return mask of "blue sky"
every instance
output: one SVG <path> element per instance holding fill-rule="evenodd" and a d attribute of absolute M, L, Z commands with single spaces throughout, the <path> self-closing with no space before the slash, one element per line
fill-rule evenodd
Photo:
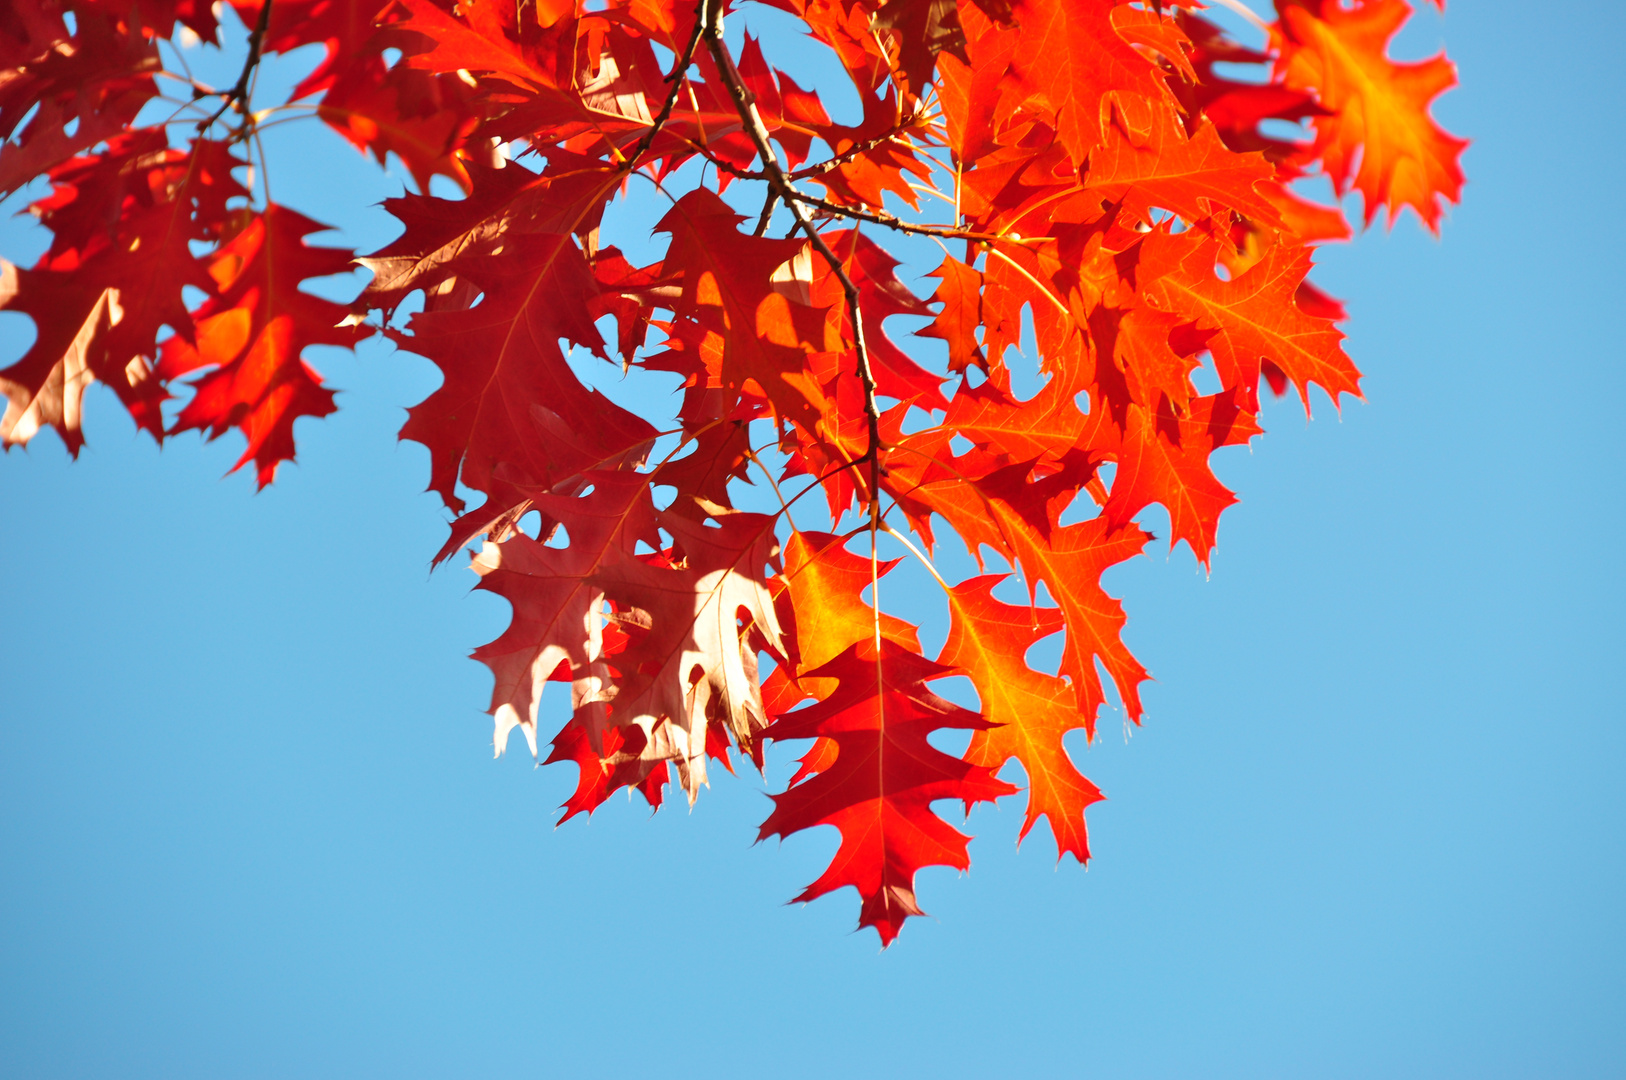
<path fill-rule="evenodd" d="M 1091 810 L 1092 867 L 1057 866 L 1042 825 L 1018 853 L 1019 800 L 973 815 L 972 872 L 921 874 L 922 918 L 881 954 L 849 891 L 804 907 L 785 905 L 834 851 L 829 830 L 751 846 L 768 804 L 760 777 L 717 778 L 692 812 L 612 800 L 590 821 L 552 828 L 573 771 L 490 757 L 489 675 L 465 653 L 501 630 L 506 610 L 459 567 L 427 572 L 444 532 L 421 447 L 394 442 L 403 410 L 435 386 L 432 366 L 379 345 L 312 356 L 341 394 L 341 413 L 299 426 L 300 461 L 258 496 L 247 473 L 221 479 L 241 445 L 180 437 L 159 453 L 99 390 L 87 398 L 89 447 L 75 464 L 48 435 L 0 467 L 0 1074 L 35 1077 L 818 1075 L 1196 1077 L 1604 1077 L 1626 1072 L 1626 838 L 1621 549 L 1626 461 L 1616 413 L 1624 391 L 1616 114 L 1624 98 L 1613 5 L 1460 2 L 1443 22 L 1424 11 L 1401 45 L 1411 57 L 1448 45 L 1464 84 L 1436 107 L 1446 127 L 1471 138 L 1466 196 L 1436 242 L 1409 220 L 1323 252 L 1317 282 L 1349 303 L 1348 350 L 1365 373 L 1366 400 L 1307 422 L 1292 400 L 1266 408 L 1266 437 L 1215 461 L 1243 502 L 1225 515 L 1211 577 L 1159 545 L 1107 579 L 1130 613 L 1128 641 L 1153 672 L 1146 725 L 1126 741 L 1114 715 L 1078 760 L 1111 799 Z M 342 241 L 366 248 L 392 235 L 375 202 L 399 189 L 311 124 L 282 128 L 272 147 L 276 198 L 343 227 Z M 38 242 L 9 220 L 0 233 L 8 257 L 31 259 Z M 26 347 L 26 324 L 2 316 L 0 360 Z"/>

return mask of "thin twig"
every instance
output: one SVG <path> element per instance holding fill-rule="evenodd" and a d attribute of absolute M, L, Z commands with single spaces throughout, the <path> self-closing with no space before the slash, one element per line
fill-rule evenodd
<path fill-rule="evenodd" d="M 759 237 L 764 235 L 770 223 L 779 200 L 779 194 L 776 189 L 770 188 L 753 235 Z"/>
<path fill-rule="evenodd" d="M 264 200 L 268 207 L 272 202 L 269 177 L 269 161 L 258 126 L 252 126 L 249 132 L 260 160 L 260 178 L 261 188 Z"/>
<path fill-rule="evenodd" d="M 795 524 L 789 515 L 789 505 L 771 471 L 761 460 L 756 450 L 747 446 L 746 453 L 748 459 L 760 469 L 781 505 L 781 512 L 794 530 Z"/>
<path fill-rule="evenodd" d="M 219 91 L 193 78 L 189 74 L 178 74 L 167 69 L 161 69 L 155 73 L 155 77 L 168 79 L 185 84 L 193 90 L 193 96 L 190 100 L 194 102 L 202 98 L 217 95 Z"/>
<path fill-rule="evenodd" d="M 892 139 L 914 123 L 915 117 L 910 116 L 903 124 L 871 139 L 856 144 L 824 161 L 808 166 L 789 174 L 789 179 L 796 180 L 813 178 L 833 170 Z"/>
<path fill-rule="evenodd" d="M 829 215 L 870 223 L 908 234 L 965 240 L 972 243 L 1042 243 L 1046 238 L 1024 238 L 1008 234 L 987 233 L 955 227 L 926 225 L 908 222 L 883 211 L 858 209 L 806 194 L 797 189 L 795 196 L 797 202 L 820 210 Z M 690 148 L 718 169 L 736 179 L 774 183 L 774 176 L 767 170 L 758 171 L 742 169 L 718 158 L 705 147 L 690 141 Z M 787 183 L 802 174 L 783 174 Z M 790 231 L 799 230 L 799 224 Z"/>
<path fill-rule="evenodd" d="M 672 71 L 664 78 L 672 84 L 661 109 L 649 128 L 625 160 L 623 167 L 629 171 L 636 168 L 639 160 L 650 148 L 672 113 L 679 95 L 687 84 L 687 74 L 699 45 L 705 20 L 705 13 L 710 0 L 698 0 L 696 9 L 694 26 L 684 52 L 677 58 Z"/>
<path fill-rule="evenodd" d="M 982 244 L 1009 243 L 1021 244 L 1043 242 L 1044 238 L 1023 238 L 1018 236 L 987 233 L 952 227 L 921 225 L 908 222 L 881 211 L 861 210 L 798 193 L 798 201 L 831 214 L 882 226 L 904 233 L 965 240 Z"/>
<path fill-rule="evenodd" d="M 273 0 L 264 0 L 255 27 L 251 33 L 249 41 L 249 52 L 237 82 L 232 89 L 225 92 L 222 103 L 212 115 L 197 124 L 196 130 L 199 135 L 204 133 L 230 109 L 235 107 L 246 116 L 245 104 L 250 95 L 251 82 L 260 62 L 263 42 L 267 32 Z"/>
<path fill-rule="evenodd" d="M 964 240 L 969 244 L 1007 243 L 1024 245 L 1045 243 L 1050 237 L 1024 237 L 1009 233 L 991 233 L 951 226 L 939 226 L 909 222 L 883 211 L 855 208 L 810 195 L 798 190 L 795 197 L 797 202 L 817 209 L 827 216 L 844 218 L 882 226 L 905 234 Z M 742 169 L 713 155 L 705 146 L 686 140 L 692 150 L 718 169 L 736 179 L 772 183 L 774 179 L 768 171 Z M 794 180 L 799 174 L 786 173 L 786 181 Z M 793 224 L 789 233 L 799 231 L 799 224 Z M 1058 197 L 1074 194 L 1072 188 Z M 949 200 L 942 193 L 933 191 L 937 196 Z"/>
<path fill-rule="evenodd" d="M 889 525 L 882 525 L 883 530 L 905 545 L 928 571 L 931 575 L 946 592 L 951 592 L 952 590 L 927 556 L 900 532 Z"/>

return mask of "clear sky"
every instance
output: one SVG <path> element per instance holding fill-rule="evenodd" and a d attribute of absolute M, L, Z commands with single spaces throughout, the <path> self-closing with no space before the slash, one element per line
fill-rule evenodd
<path fill-rule="evenodd" d="M 1126 741 L 1116 716 L 1078 760 L 1111 799 L 1091 810 L 1092 867 L 1059 866 L 1044 825 L 1017 851 L 1020 799 L 973 815 L 972 872 L 924 871 L 920 918 L 883 954 L 850 893 L 787 907 L 835 847 L 830 829 L 751 846 L 769 806 L 759 777 L 717 778 L 692 812 L 612 800 L 592 819 L 552 828 L 573 770 L 490 756 L 489 675 L 465 653 L 501 630 L 507 611 L 458 566 L 427 572 L 444 530 L 421 446 L 394 442 L 403 411 L 436 385 L 432 366 L 379 345 L 311 357 L 341 393 L 338 415 L 299 424 L 300 461 L 258 496 L 247 471 L 221 480 L 242 444 L 180 437 L 159 453 L 99 388 L 87 397 L 89 447 L 74 465 L 51 435 L 0 462 L 0 1075 L 19 1077 L 819 1076 L 1366 1077 L 1605 1077 L 1626 1075 L 1626 714 L 1621 531 L 1626 503 L 1623 349 L 1619 15 L 1615 5 L 1457 2 L 1443 22 L 1426 10 L 1401 45 L 1414 58 L 1447 43 L 1465 84 L 1436 107 L 1449 130 L 1472 138 L 1466 195 L 1436 243 L 1410 220 L 1323 252 L 1317 281 L 1351 308 L 1348 349 L 1366 375 L 1367 400 L 1306 420 L 1292 400 L 1269 405 L 1254 449 L 1222 451 L 1216 467 L 1243 500 L 1225 516 L 1211 578 L 1160 545 L 1107 579 L 1130 612 L 1129 643 L 1152 670 L 1146 726 Z M 400 189 L 312 124 L 277 137 L 273 193 L 367 248 L 392 235 L 375 201 Z M 9 257 L 31 260 L 39 242 L 9 220 L 0 235 Z M 26 347 L 27 323 L 2 316 L 0 361 Z"/>

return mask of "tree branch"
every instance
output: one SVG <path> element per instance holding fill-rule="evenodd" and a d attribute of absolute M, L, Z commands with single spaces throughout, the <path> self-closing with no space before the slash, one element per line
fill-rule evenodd
<path fill-rule="evenodd" d="M 702 32 L 722 81 L 763 164 L 764 177 L 773 196 L 783 200 L 801 230 L 841 283 L 853 332 L 857 373 L 862 383 L 868 431 L 868 447 L 862 461 L 868 461 L 872 530 L 879 528 L 879 481 L 883 472 L 880 461 L 881 441 L 875 379 L 865 339 L 858 288 L 814 225 L 803 203 L 814 202 L 797 190 L 786 175 L 755 104 L 754 97 L 744 84 L 722 37 L 722 0 L 704 0 L 705 19 Z"/>
<path fill-rule="evenodd" d="M 899 135 L 904 129 L 912 124 L 916 118 L 911 116 L 897 126 L 881 135 L 857 144 L 844 151 L 816 164 L 807 166 L 789 175 L 791 180 L 796 180 L 812 178 L 833 170 Z"/>
<path fill-rule="evenodd" d="M 1023 243 L 1024 239 L 1019 236 L 987 233 L 947 226 L 924 225 L 907 222 L 883 211 L 862 210 L 845 206 L 807 195 L 798 195 L 799 201 L 831 214 L 886 227 L 904 233 L 937 237 L 941 239 L 962 239 L 983 244 L 1004 243 Z"/>
<path fill-rule="evenodd" d="M 942 239 L 960 239 L 975 243 L 1024 243 L 1029 241 L 1017 235 L 988 233 L 951 226 L 939 226 L 910 223 L 884 211 L 858 209 L 806 194 L 792 187 L 796 202 L 821 210 L 827 214 L 878 225 L 907 234 L 930 236 Z M 774 177 L 769 170 L 756 171 L 741 169 L 711 154 L 707 148 L 699 144 L 691 143 L 692 148 L 718 169 L 737 179 L 768 183 L 777 192 Z M 786 175 L 781 168 L 781 174 L 787 186 L 795 179 L 811 174 L 812 169 Z"/>
<path fill-rule="evenodd" d="M 722 81 L 759 155 L 770 189 L 770 200 L 765 205 L 759 228 L 765 230 L 774 198 L 783 199 L 798 226 L 841 283 L 852 327 L 857 373 L 862 383 L 869 441 L 864 455 L 852 465 L 867 461 L 870 547 L 871 608 L 873 617 L 873 641 L 877 694 L 883 685 L 878 535 L 883 523 L 880 510 L 880 480 L 884 473 L 875 379 L 865 340 L 859 290 L 842 263 L 813 225 L 801 195 L 785 174 L 751 94 L 742 81 L 722 37 L 722 5 L 727 0 L 703 0 L 707 14 L 703 32 Z M 877 696 L 878 721 L 884 732 L 884 710 Z M 884 764 L 877 752 L 877 769 Z"/>
<path fill-rule="evenodd" d="M 268 29 L 273 0 L 263 0 L 255 28 L 251 32 L 249 43 L 249 52 L 237 82 L 233 88 L 224 93 L 221 105 L 211 116 L 197 123 L 196 132 L 201 136 L 230 109 L 236 107 L 239 112 L 247 116 L 245 105 L 249 94 L 250 82 L 261 58 L 263 41 Z"/>
<path fill-rule="evenodd" d="M 779 194 L 777 190 L 770 188 L 753 235 L 759 237 L 765 234 L 779 200 Z"/>
<path fill-rule="evenodd" d="M 649 128 L 626 159 L 623 167 L 628 171 L 636 168 L 639 160 L 650 148 L 672 113 L 678 98 L 684 86 L 688 71 L 700 42 L 710 0 L 698 0 L 695 12 L 694 26 L 684 51 L 677 59 L 672 70 L 665 78 L 672 85 L 660 111 Z"/>

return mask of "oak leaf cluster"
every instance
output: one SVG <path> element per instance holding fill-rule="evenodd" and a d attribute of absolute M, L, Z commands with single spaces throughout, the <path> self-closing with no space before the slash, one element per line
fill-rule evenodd
<path fill-rule="evenodd" d="M 1085 808 L 1102 797 L 1064 745 L 1113 699 L 1138 724 L 1145 670 L 1122 642 L 1124 612 L 1100 578 L 1153 539 L 1137 522 L 1153 503 L 1205 566 L 1232 494 L 1209 469 L 1213 451 L 1256 437 L 1260 391 L 1359 395 L 1359 374 L 1342 348 L 1342 306 L 1307 280 L 1316 245 L 1351 235 L 1341 210 L 1302 195 L 1307 176 L 1360 195 L 1364 224 L 1409 207 L 1430 230 L 1460 194 L 1462 143 L 1435 124 L 1429 106 L 1455 79 L 1447 60 L 1393 61 L 1388 44 L 1412 12 L 1404 0 L 1278 0 L 1256 48 L 1237 42 L 1195 0 L 758 0 L 797 20 L 806 37 L 781 48 L 826 50 L 859 104 L 841 118 L 769 59 L 770 42 L 724 30 L 745 13 L 717 0 L 233 0 L 249 56 L 234 87 L 206 87 L 184 70 L 184 48 L 221 41 L 223 8 L 200 0 L 13 0 L 0 9 L 0 196 L 27 190 L 51 246 L 31 268 L 0 267 L 0 307 L 31 317 L 36 339 L 1 375 L 3 444 L 22 445 L 48 426 L 77 454 L 85 387 L 100 380 L 151 436 L 240 431 L 262 487 L 294 453 L 294 421 L 334 411 L 333 392 L 302 355 L 309 345 L 347 346 L 378 332 L 439 367 L 442 385 L 410 411 L 400 435 L 428 449 L 429 485 L 453 517 L 440 561 L 474 544 L 479 585 L 512 605 L 508 629 L 474 655 L 491 668 L 497 752 L 517 727 L 535 754 L 579 767 L 567 819 L 628 787 L 658 807 L 672 782 L 692 802 L 717 765 L 761 764 L 769 742 L 800 742 L 801 764 L 760 829 L 763 837 L 835 825 L 840 850 L 801 900 L 851 885 L 884 944 L 920 909 L 914 881 L 922 866 L 967 867 L 967 838 L 932 807 L 1013 796 L 1000 771 L 1014 759 L 1027 778 L 1024 836 L 1043 817 L 1062 852 L 1088 860 Z M 384 204 L 404 231 L 366 255 L 309 242 L 324 226 L 255 192 L 258 128 L 294 114 L 315 117 L 381 163 L 394 154 L 417 188 Z M 881 610 L 894 561 L 876 554 L 883 534 L 925 562 L 949 534 L 992 570 L 943 587 L 950 632 L 937 657 L 925 656 L 915 627 Z M 675 416 L 639 417 L 584 382 L 570 353 L 682 380 Z M 603 242 L 606 215 L 630 198 L 664 205 L 646 260 Z M 282 103 L 249 100 L 263 58 L 317 44 L 323 57 Z M 887 242 L 909 236 L 936 245 L 930 296 L 905 281 Z M 350 306 L 319 298 L 302 286 L 360 263 L 373 278 Z M 981 707 L 951 704 L 929 686 L 946 675 L 968 675 Z M 1063 634 L 1057 670 L 1030 666 L 1032 645 Z M 778 494 L 776 511 L 739 507 L 746 484 Z M 569 699 L 562 726 L 541 707 L 550 681 Z M 960 756 L 931 741 L 948 728 L 971 733 Z"/>

